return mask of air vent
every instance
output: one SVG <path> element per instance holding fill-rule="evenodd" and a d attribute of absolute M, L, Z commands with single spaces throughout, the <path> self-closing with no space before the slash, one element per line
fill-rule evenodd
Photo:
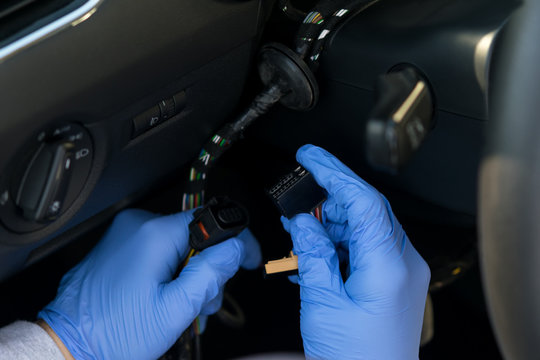
<path fill-rule="evenodd" d="M 88 1 L 84 0 L 0 0 L 0 48 L 4 47 L 38 30 L 43 27 L 80 7 Z"/>

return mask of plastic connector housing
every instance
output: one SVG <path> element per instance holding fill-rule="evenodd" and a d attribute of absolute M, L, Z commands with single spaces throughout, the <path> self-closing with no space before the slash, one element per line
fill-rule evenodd
<path fill-rule="evenodd" d="M 246 209 L 240 204 L 225 197 L 214 197 L 208 202 L 206 206 L 194 212 L 194 219 L 189 225 L 190 235 L 189 242 L 191 247 L 197 251 L 201 251 L 211 246 L 222 242 L 237 235 L 247 227 L 249 223 L 249 215 Z"/>
<path fill-rule="evenodd" d="M 300 166 L 292 172 L 284 177 L 268 191 L 268 193 L 278 208 L 282 215 L 290 219 L 296 215 L 302 213 L 310 213 L 326 199 L 326 193 L 317 183 L 311 174 L 304 167 Z"/>

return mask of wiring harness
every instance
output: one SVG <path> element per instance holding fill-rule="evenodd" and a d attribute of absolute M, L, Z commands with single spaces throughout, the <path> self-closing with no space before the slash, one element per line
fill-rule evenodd
<path fill-rule="evenodd" d="M 315 106 L 318 99 L 318 87 L 313 72 L 318 66 L 321 54 L 325 47 L 329 37 L 345 19 L 366 9 L 381 0 L 320 0 L 309 13 L 305 13 L 292 5 L 290 0 L 279 0 L 278 7 L 292 19 L 296 21 L 302 21 L 295 39 L 295 52 L 280 44 L 268 44 L 261 49 L 258 66 L 261 79 L 266 87 L 261 93 L 257 95 L 251 104 L 235 121 L 224 126 L 205 144 L 197 158 L 192 165 L 189 174 L 188 185 L 182 201 L 182 209 L 186 210 L 198 207 L 204 204 L 207 177 L 210 169 L 232 144 L 241 138 L 244 130 L 256 119 L 268 112 L 271 107 L 279 102 L 286 107 L 296 110 L 308 110 Z"/>
<path fill-rule="evenodd" d="M 303 59 L 305 59 L 309 66 L 314 71 L 318 68 L 320 56 L 332 34 L 337 30 L 338 25 L 343 24 L 344 20 L 365 10 L 381 0 L 343 0 L 339 1 L 333 0 L 322 0 L 306 15 L 302 22 L 295 40 L 296 53 Z"/>
<path fill-rule="evenodd" d="M 271 86 L 259 94 L 253 101 L 251 105 L 241 114 L 235 122 L 228 124 L 221 129 L 205 144 L 198 157 L 193 163 L 189 172 L 189 179 L 187 191 L 183 196 L 182 209 L 185 210 L 196 208 L 204 204 L 205 189 L 207 174 L 217 159 L 219 159 L 226 150 L 241 137 L 245 128 L 247 127 L 256 119 L 267 112 L 273 105 L 279 101 L 283 93 L 279 86 Z"/>
<path fill-rule="evenodd" d="M 278 0 L 277 7 L 291 19 L 301 23 L 295 41 L 295 51 L 281 44 L 273 43 L 263 46 L 259 55 L 258 67 L 260 78 L 265 87 L 254 99 L 248 107 L 232 122 L 227 124 L 217 131 L 203 147 L 190 169 L 187 187 L 182 199 L 182 210 L 194 209 L 205 204 L 206 185 L 209 172 L 223 154 L 237 141 L 242 137 L 245 129 L 255 120 L 265 114 L 278 102 L 290 109 L 302 111 L 310 110 L 318 102 L 319 90 L 313 72 L 317 70 L 322 53 L 331 35 L 345 19 L 366 9 L 380 0 L 320 0 L 311 11 L 307 13 L 295 8 L 289 0 Z M 193 323 L 192 332 L 195 358 L 200 360 L 200 322 L 198 317 Z M 322 221 L 321 206 L 317 206 L 311 213 Z M 190 258 L 197 254 L 193 248 L 184 262 L 184 266 L 188 264 Z"/>

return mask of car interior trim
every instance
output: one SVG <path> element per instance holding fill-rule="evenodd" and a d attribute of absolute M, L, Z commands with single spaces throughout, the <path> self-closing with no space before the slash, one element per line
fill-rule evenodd
<path fill-rule="evenodd" d="M 22 50 L 27 48 L 70 26 L 76 26 L 87 20 L 93 15 L 104 0 L 88 0 L 78 8 L 29 34 L 9 44 L 0 49 L 0 63 Z"/>
<path fill-rule="evenodd" d="M 494 40 L 499 31 L 500 30 L 495 30 L 483 36 L 477 44 L 475 50 L 474 60 L 475 68 L 475 74 L 478 82 L 481 88 L 485 92 L 487 92 L 488 85 L 489 71 L 490 58 L 492 53 Z"/>

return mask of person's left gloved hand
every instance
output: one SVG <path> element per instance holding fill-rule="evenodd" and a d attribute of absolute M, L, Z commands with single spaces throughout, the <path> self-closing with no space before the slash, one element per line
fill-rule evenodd
<path fill-rule="evenodd" d="M 219 309 L 222 289 L 228 279 L 232 277 L 240 267 L 253 268 L 259 265 L 261 258 L 259 246 L 251 233 L 247 229 L 237 237 L 209 248 L 192 258 L 177 278 L 173 278 L 189 249 L 188 240 L 189 234 L 188 225 L 192 218 L 192 211 L 163 217 L 140 210 L 127 210 L 118 215 L 103 239 L 85 259 L 65 275 L 61 282 L 56 299 L 38 314 L 53 330 L 76 359 L 148 359 L 157 358 L 170 348 L 183 332 L 199 314 L 211 314 Z"/>

